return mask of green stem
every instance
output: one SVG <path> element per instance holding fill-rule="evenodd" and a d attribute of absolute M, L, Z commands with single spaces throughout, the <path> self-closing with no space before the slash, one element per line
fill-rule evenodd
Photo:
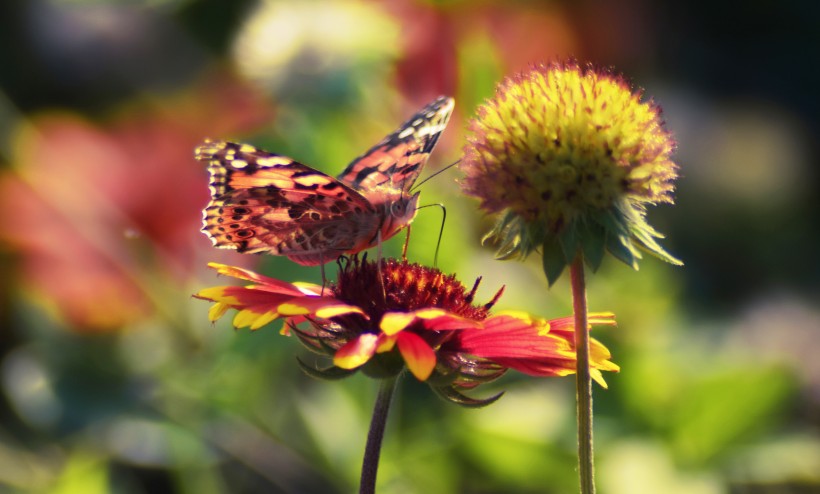
<path fill-rule="evenodd" d="M 583 256 L 580 252 L 570 266 L 570 273 L 573 301 L 576 355 L 577 360 L 576 365 L 577 418 L 578 434 L 578 449 L 580 488 L 581 494 L 595 494 L 594 476 L 593 435 L 592 390 L 592 381 L 590 372 L 589 351 L 589 335 L 586 292 L 584 275 Z"/>
<path fill-rule="evenodd" d="M 376 480 L 381 447 L 392 397 L 396 388 L 398 377 L 390 377 L 382 380 L 374 408 L 367 440 L 363 461 L 359 494 L 375 494 Z"/>

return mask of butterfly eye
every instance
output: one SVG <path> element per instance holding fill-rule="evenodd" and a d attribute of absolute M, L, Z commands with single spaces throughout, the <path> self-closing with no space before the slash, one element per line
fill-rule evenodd
<path fill-rule="evenodd" d="M 405 209 L 405 205 L 403 201 L 399 201 L 392 203 L 390 207 L 392 216 L 401 217 L 404 213 Z"/>

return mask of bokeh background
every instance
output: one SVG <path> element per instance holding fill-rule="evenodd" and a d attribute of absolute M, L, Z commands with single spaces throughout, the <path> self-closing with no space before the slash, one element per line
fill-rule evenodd
<path fill-rule="evenodd" d="M 334 174 L 433 97 L 448 93 L 457 99 L 456 113 L 425 172 L 432 172 L 458 159 L 468 118 L 501 78 L 536 62 L 571 57 L 620 70 L 659 104 L 679 143 L 677 204 L 650 211 L 650 221 L 669 237 L 663 245 L 687 264 L 679 269 L 648 258 L 637 273 L 609 258 L 590 282 L 590 308 L 617 312 L 620 327 L 596 333 L 612 350 L 623 372 L 607 376 L 610 390 L 596 390 L 597 472 L 601 494 L 820 493 L 820 261 L 820 205 L 817 182 L 820 75 L 816 67 L 820 3 L 808 1 L 526 1 L 200 0 L 106 1 L 10 0 L 0 6 L 0 493 L 345 493 L 355 491 L 375 384 L 361 376 L 333 383 L 312 380 L 299 372 L 294 357 L 305 353 L 295 341 L 279 335 L 276 324 L 253 333 L 206 321 L 207 304 L 189 294 L 220 282 L 204 265 L 210 260 L 251 267 L 282 279 L 318 281 L 320 272 L 274 258 L 217 251 L 199 231 L 201 209 L 207 201 L 207 175 L 191 151 L 205 137 L 239 139 L 295 158 Z M 576 491 L 573 379 L 534 380 L 511 374 L 477 395 L 508 391 L 498 403 L 482 410 L 464 410 L 436 399 L 424 385 L 405 379 L 391 415 L 378 479 L 381 493 L 566 493 Z M 553 317 L 570 314 L 567 283 L 548 289 L 538 263 L 497 262 L 478 240 L 491 223 L 477 214 L 475 201 L 458 195 L 454 168 L 423 186 L 422 203 L 444 202 L 448 212 L 439 265 L 468 283 L 484 275 L 479 301 L 508 286 L 499 305 Z M 425 209 L 413 224 L 410 259 L 430 264 L 441 219 L 436 209 Z M 396 255 L 402 234 L 385 248 Z"/>

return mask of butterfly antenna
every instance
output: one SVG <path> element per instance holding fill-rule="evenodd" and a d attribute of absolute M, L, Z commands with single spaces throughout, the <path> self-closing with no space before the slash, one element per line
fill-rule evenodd
<path fill-rule="evenodd" d="M 446 207 L 442 204 L 437 203 L 433 204 L 430 204 L 418 207 L 417 209 L 436 206 L 442 210 L 442 219 L 439 233 L 435 251 L 434 256 L 434 267 L 437 267 L 438 255 L 443 235 L 443 232 L 446 220 Z"/>
<path fill-rule="evenodd" d="M 409 192 L 419 187 L 431 179 L 442 173 L 459 164 L 461 160 L 458 160 L 437 171 L 431 175 L 427 177 L 418 183 L 415 184 L 411 187 Z"/>

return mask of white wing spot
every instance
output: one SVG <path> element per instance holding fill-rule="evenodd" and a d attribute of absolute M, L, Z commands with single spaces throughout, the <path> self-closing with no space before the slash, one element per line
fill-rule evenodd
<path fill-rule="evenodd" d="M 239 169 L 241 169 L 247 166 L 249 166 L 248 165 L 247 161 L 243 160 L 237 160 L 235 159 L 230 162 L 232 167 Z"/>
<path fill-rule="evenodd" d="M 313 175 L 308 175 L 304 176 L 294 179 L 294 181 L 304 186 L 320 185 L 328 183 L 327 178 L 318 174 Z"/>
<path fill-rule="evenodd" d="M 257 160 L 257 165 L 263 167 L 272 167 L 291 164 L 291 160 L 287 158 L 279 156 L 268 156 L 270 157 L 261 158 Z"/>
<path fill-rule="evenodd" d="M 246 144 L 242 144 L 239 149 L 240 152 L 245 153 L 252 153 L 256 151 L 256 147 Z"/>
<path fill-rule="evenodd" d="M 408 127 L 398 134 L 399 139 L 403 139 L 411 135 L 416 131 L 413 127 Z"/>

